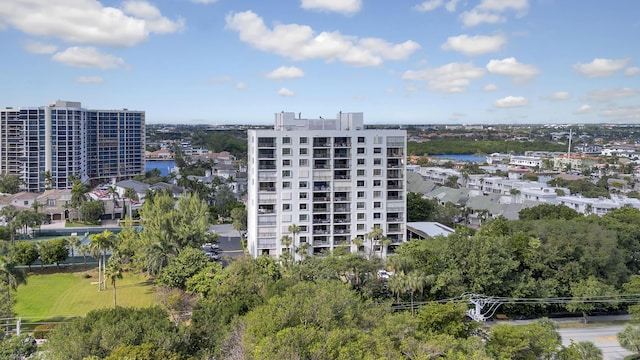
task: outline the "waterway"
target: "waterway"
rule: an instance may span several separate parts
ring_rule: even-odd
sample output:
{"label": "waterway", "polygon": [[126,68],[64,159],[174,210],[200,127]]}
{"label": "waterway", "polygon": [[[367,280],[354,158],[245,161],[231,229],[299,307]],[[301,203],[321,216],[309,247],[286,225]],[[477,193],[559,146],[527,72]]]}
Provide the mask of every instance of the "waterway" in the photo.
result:
{"label": "waterway", "polygon": [[146,167],[145,171],[150,171],[154,169],[156,169],[160,170],[161,176],[166,176],[170,173],[171,169],[175,167],[175,161],[173,160],[146,160]]}
{"label": "waterway", "polygon": [[431,155],[432,157],[437,158],[450,159],[454,161],[461,162],[467,161],[470,162],[486,162],[486,156],[481,156],[466,154],[453,154],[451,155]]}

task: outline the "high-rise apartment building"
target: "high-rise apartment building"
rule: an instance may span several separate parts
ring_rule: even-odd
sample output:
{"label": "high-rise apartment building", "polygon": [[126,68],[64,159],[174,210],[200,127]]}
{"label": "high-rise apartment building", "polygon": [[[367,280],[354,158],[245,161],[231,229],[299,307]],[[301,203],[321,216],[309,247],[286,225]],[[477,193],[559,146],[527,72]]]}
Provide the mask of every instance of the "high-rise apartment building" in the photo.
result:
{"label": "high-rise apartment building", "polygon": [[71,187],[70,177],[77,176],[85,182],[127,178],[143,173],[145,169],[144,153],[145,149],[145,115],[144,111],[114,110],[90,110],[82,108],[80,102],[57,101],[45,106],[19,109],[7,108],[0,111],[0,175],[18,175],[24,182],[24,189],[30,191],[42,191],[48,186],[62,189]]}
{"label": "high-rise apartment building", "polygon": [[[406,130],[365,129],[362,113],[339,113],[336,119],[303,119],[291,112],[282,112],[275,115],[275,126],[273,130],[248,130],[248,219],[247,243],[249,252],[255,257],[265,254],[275,257],[292,250],[284,247],[281,241],[283,236],[290,236],[295,250],[306,246],[310,255],[332,250],[339,246],[346,246],[353,252],[360,250],[385,256],[387,251],[391,250],[405,240],[406,204]],[[366,235],[375,228],[380,228],[383,234],[390,242],[388,246],[366,239]],[[292,233],[290,228],[293,224],[300,231]],[[362,245],[353,239],[362,238]]]}

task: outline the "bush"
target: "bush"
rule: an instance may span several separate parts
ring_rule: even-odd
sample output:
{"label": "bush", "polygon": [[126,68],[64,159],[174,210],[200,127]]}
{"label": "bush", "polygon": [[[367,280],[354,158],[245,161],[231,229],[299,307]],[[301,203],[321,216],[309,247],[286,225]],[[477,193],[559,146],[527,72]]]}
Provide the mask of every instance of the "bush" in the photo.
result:
{"label": "bush", "polygon": [[88,273],[83,273],[82,276],[84,279],[88,279],[92,277],[92,275]]}
{"label": "bush", "polygon": [[33,331],[33,337],[37,339],[47,339],[50,332],[52,330],[58,325],[56,324],[43,324],[36,326]]}

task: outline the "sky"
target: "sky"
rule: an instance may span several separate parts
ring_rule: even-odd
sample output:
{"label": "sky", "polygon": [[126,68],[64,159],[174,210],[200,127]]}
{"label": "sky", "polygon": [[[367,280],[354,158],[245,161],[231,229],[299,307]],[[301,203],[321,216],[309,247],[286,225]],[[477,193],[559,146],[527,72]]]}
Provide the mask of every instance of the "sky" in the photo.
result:
{"label": "sky", "polygon": [[221,124],[273,124],[274,114],[282,111],[300,113],[303,118],[335,118],[338,112],[364,112],[365,124],[507,124],[630,123],[640,121],[640,0],[191,0],[1,0],[0,5],[0,80],[4,85],[0,91],[0,106],[24,107],[42,106],[56,100],[80,101],[88,109],[133,109],[146,111],[146,123]]}

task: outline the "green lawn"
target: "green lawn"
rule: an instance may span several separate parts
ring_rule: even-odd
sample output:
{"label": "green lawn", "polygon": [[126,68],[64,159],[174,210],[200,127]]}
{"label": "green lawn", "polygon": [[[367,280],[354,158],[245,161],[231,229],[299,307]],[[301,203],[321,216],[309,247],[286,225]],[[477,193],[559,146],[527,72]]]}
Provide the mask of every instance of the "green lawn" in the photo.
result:
{"label": "green lawn", "polygon": [[[82,316],[94,309],[113,307],[113,290],[109,283],[108,289],[100,292],[98,290],[96,269],[72,272],[61,272],[50,274],[29,274],[27,285],[20,285],[17,292],[17,302],[15,308],[17,315],[23,317],[40,317],[47,318],[55,316]],[[124,273],[124,278],[117,281],[117,305],[124,306],[145,307],[153,304],[154,287],[143,275],[128,273]],[[90,274],[91,278],[85,278],[83,274]]]}

